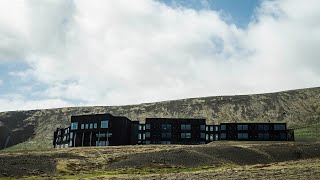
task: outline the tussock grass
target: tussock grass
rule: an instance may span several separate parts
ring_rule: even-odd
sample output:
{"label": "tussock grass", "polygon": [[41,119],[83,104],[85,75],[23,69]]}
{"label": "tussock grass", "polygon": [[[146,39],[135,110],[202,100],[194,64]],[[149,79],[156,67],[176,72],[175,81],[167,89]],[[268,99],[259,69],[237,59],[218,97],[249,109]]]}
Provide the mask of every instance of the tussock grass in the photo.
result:
{"label": "tussock grass", "polygon": [[299,127],[298,126],[295,130],[295,137],[296,141],[320,141],[320,124],[313,124],[311,125],[310,125]]}

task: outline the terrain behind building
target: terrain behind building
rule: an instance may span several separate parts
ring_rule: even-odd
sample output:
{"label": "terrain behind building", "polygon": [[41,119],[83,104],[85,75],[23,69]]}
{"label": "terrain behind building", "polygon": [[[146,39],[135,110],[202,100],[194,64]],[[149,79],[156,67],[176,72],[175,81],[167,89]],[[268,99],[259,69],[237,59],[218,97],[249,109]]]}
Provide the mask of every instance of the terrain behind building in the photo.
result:
{"label": "terrain behind building", "polygon": [[[140,104],[136,105],[118,106],[77,107],[37,110],[0,112],[0,128],[4,129],[10,133],[10,139],[6,146],[16,149],[37,148],[47,148],[52,147],[52,133],[56,128],[68,126],[71,115],[92,114],[99,114],[110,113],[117,116],[121,115],[133,120],[137,120],[143,123],[145,118],[149,117],[188,118],[203,118],[207,119],[208,123],[217,124],[223,122],[286,122],[289,128],[296,129],[295,134],[296,140],[318,140],[320,136],[319,130],[320,116],[320,88],[305,89],[286,91],[282,92],[253,95],[206,97]],[[3,148],[5,138],[0,137],[0,148]]]}

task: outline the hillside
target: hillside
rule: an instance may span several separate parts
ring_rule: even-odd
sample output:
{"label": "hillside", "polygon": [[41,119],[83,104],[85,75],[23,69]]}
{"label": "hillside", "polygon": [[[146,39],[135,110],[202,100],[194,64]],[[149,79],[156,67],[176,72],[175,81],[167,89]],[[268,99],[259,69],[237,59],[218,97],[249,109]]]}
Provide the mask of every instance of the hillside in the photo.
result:
{"label": "hillside", "polygon": [[[110,113],[114,115],[122,115],[126,116],[132,120],[144,121],[145,117],[197,117],[206,118],[210,123],[231,122],[246,122],[250,121],[259,122],[287,122],[290,127],[295,128],[303,128],[301,132],[303,136],[314,135],[315,131],[319,129],[320,117],[320,87],[316,88],[311,88],[273,93],[252,95],[225,96],[194,98],[143,104],[122,106],[73,107],[52,109],[21,111],[0,112],[0,150],[6,143],[8,147],[16,145],[14,148],[20,148],[51,147],[53,132],[57,127],[64,127],[69,124],[71,115],[102,113]],[[8,141],[8,135],[11,135]]]}

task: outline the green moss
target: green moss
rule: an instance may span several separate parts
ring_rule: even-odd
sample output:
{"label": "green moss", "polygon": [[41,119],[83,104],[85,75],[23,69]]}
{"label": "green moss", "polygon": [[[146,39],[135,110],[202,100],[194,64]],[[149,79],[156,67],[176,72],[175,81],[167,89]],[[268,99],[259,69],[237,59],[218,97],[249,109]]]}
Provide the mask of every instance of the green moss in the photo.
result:
{"label": "green moss", "polygon": [[9,151],[24,150],[36,150],[49,149],[49,145],[48,147],[46,144],[36,141],[38,142],[32,141],[28,141],[26,142],[20,143],[16,145],[6,148],[5,151]]}
{"label": "green moss", "polygon": [[320,124],[312,124],[314,125],[310,125],[302,127],[297,127],[295,130],[295,139],[298,141],[319,141],[320,139]]}

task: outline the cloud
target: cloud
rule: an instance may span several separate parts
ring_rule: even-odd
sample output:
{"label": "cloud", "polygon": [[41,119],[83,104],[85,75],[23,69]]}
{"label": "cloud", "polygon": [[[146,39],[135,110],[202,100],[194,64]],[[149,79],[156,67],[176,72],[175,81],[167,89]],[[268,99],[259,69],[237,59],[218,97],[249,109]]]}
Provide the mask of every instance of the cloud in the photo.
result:
{"label": "cloud", "polygon": [[44,109],[53,108],[66,107],[75,106],[75,104],[73,104],[64,100],[56,98],[46,99],[33,100],[27,99],[20,95],[14,94],[8,94],[5,96],[0,96],[0,107],[1,111],[11,111],[19,109],[21,110],[38,109]]}
{"label": "cloud", "polygon": [[[241,41],[245,43],[245,48],[254,51],[254,55],[246,57],[251,61],[249,66],[247,67],[251,74],[255,74],[255,78],[250,77],[252,85],[256,85],[257,90],[265,85],[265,89],[277,90],[281,88],[300,88],[312,86],[319,86],[320,62],[316,59],[320,58],[320,54],[316,47],[320,45],[320,27],[317,19],[320,15],[318,6],[319,2],[311,0],[309,4],[304,4],[299,1],[286,1],[265,1],[259,10],[257,16],[257,21],[252,23],[248,29],[246,39]],[[247,72],[246,77],[251,76]]]}
{"label": "cloud", "polygon": [[[0,7],[1,12],[0,19],[0,39],[4,39],[0,45],[0,61],[10,62],[18,60],[31,67],[24,71],[16,73],[32,79],[46,88],[38,93],[45,103],[39,103],[49,108],[46,102],[54,101],[57,106],[69,105],[64,99],[85,102],[84,105],[112,105],[127,104],[202,96],[258,93],[320,85],[319,52],[316,48],[320,46],[320,27],[318,21],[320,15],[319,2],[315,0],[301,4],[300,0],[266,1],[257,10],[254,19],[245,30],[225,20],[218,12],[208,9],[196,10],[178,6],[170,7],[158,1],[148,0],[140,0],[133,3],[125,0],[113,1],[94,0],[89,2],[84,0],[72,1],[59,0],[6,1],[5,5]],[[18,103],[25,103],[31,108],[36,108],[34,101],[26,99],[14,101],[19,109]],[[12,16],[12,9],[17,9],[16,14]]]}
{"label": "cloud", "polygon": [[34,54],[40,55],[43,54],[59,54],[62,46],[63,46],[64,37],[66,28],[65,25],[72,12],[72,1],[70,0],[63,1],[59,0],[58,1],[46,0],[42,1],[36,0],[25,1],[19,0],[14,0],[10,1],[3,1],[0,9],[1,13],[0,18],[0,61],[25,61],[30,56]]}

